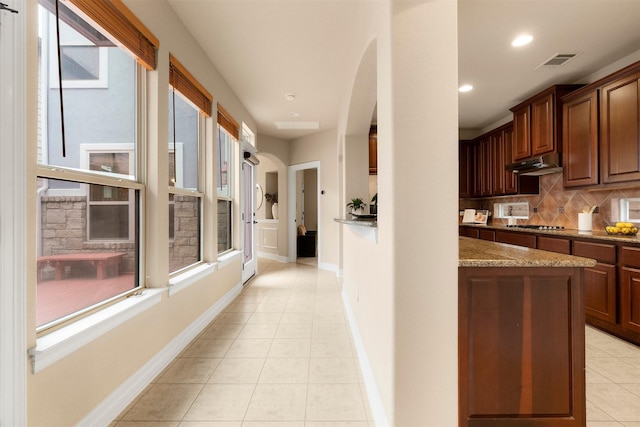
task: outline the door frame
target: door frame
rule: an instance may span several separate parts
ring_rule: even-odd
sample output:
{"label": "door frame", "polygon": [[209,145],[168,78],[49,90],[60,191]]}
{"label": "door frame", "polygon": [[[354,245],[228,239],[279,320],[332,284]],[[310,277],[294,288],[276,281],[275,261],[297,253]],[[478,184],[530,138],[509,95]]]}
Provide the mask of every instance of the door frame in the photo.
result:
{"label": "door frame", "polygon": [[26,390],[27,366],[26,348],[27,300],[26,247],[29,235],[27,231],[25,213],[28,212],[26,199],[27,179],[26,90],[26,72],[27,68],[26,49],[27,14],[24,1],[10,1],[8,6],[17,10],[17,14],[6,11],[0,11],[0,89],[3,95],[0,99],[0,140],[17,142],[3,146],[3,155],[0,159],[0,179],[13,184],[0,186],[0,197],[3,201],[0,218],[0,300],[0,406],[0,425],[27,425]]}
{"label": "door frame", "polygon": [[288,207],[287,211],[288,215],[288,262],[296,262],[297,257],[296,246],[297,233],[296,212],[296,172],[311,169],[317,169],[317,204],[318,220],[317,241],[318,265],[321,265],[322,259],[322,223],[321,188],[321,164],[319,160],[305,163],[288,166]]}
{"label": "door frame", "polygon": [[[244,159],[241,164],[241,210],[241,215],[240,215],[242,224],[241,228],[242,254],[242,284],[246,283],[249,279],[258,273],[257,258],[256,235],[256,225],[255,218],[256,210],[255,205],[256,201],[255,199],[256,165]],[[249,264],[255,265],[249,270],[245,268],[244,252],[245,248],[244,245],[246,241],[245,236],[246,231],[244,213],[245,215],[246,193],[248,187],[250,190],[252,195],[251,202],[251,227],[252,237],[251,242],[252,260]],[[245,164],[251,166],[251,180],[250,187],[246,186],[244,168]],[[248,273],[251,269],[251,274]]]}

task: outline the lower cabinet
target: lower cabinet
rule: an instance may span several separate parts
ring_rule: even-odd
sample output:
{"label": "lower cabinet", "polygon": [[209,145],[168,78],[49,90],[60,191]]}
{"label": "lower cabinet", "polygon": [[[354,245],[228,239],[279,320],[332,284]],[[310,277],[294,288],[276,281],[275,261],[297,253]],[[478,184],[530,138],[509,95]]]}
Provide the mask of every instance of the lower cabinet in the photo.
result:
{"label": "lower cabinet", "polygon": [[513,232],[501,230],[497,230],[495,233],[495,242],[505,243],[532,248],[536,248],[536,237],[535,235],[520,233],[522,232]]}
{"label": "lower cabinet", "polygon": [[621,274],[620,287],[620,301],[621,313],[620,320],[622,328],[626,329],[632,332],[640,333],[640,248],[622,246],[620,260],[621,265],[620,270]]}
{"label": "lower cabinet", "polygon": [[[572,236],[557,237],[539,233],[513,231],[499,228],[482,229],[486,240],[493,230],[496,242],[505,243],[584,257],[598,260],[596,266],[583,269],[582,275],[584,308],[586,323],[640,346],[640,246],[629,246],[624,242],[612,242],[604,240],[576,238]],[[462,226],[459,234],[470,237],[482,238],[478,228]],[[466,229],[474,232],[463,231]]]}
{"label": "lower cabinet", "polygon": [[618,321],[617,310],[617,305],[618,295],[617,291],[616,258],[616,246],[612,244],[608,244],[580,241],[575,241],[573,245],[573,255],[596,259],[599,263],[594,267],[584,269],[585,314],[589,322],[591,316],[615,325]]}
{"label": "lower cabinet", "polygon": [[509,268],[459,268],[458,298],[459,358],[459,427],[515,427],[519,426],[556,427],[583,427],[586,421],[584,363],[584,319],[582,305],[580,268],[513,267]]}

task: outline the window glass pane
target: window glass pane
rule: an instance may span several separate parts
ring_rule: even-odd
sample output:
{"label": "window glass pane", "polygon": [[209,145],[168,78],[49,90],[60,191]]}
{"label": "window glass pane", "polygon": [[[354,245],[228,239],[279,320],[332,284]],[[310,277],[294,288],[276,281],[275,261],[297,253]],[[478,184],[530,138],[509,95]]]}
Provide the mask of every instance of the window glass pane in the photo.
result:
{"label": "window glass pane", "polygon": [[[138,204],[139,194],[134,190],[116,188],[117,192],[124,190],[130,194],[129,201],[123,204],[107,205],[91,205],[86,193],[87,184],[66,182],[38,177],[37,182],[36,205],[37,213],[37,303],[36,308],[37,326],[39,327],[110,299],[139,286],[138,279]],[[117,245],[113,245],[112,239],[122,239]],[[94,185],[99,189],[105,187]]]}
{"label": "window glass pane", "polygon": [[[62,126],[59,87],[56,28],[55,16],[40,6],[39,34],[40,38],[39,101],[40,105],[38,121],[38,160],[40,164],[88,170],[98,170],[103,173],[125,175],[130,179],[135,179],[136,169],[127,165],[135,165],[136,119],[137,113],[136,102],[137,96],[136,89],[137,69],[136,60],[127,52],[116,46],[105,44],[99,46],[74,29],[89,26],[85,21],[73,28],[61,22],[61,40],[62,54],[64,119],[66,151],[63,156],[62,137]],[[109,148],[115,145],[129,144],[133,146],[132,157],[125,168],[114,159],[106,163],[99,158],[88,160],[81,152],[81,145],[91,144],[94,149],[100,148],[112,152],[119,151]],[[106,166],[95,169],[95,165]]]}
{"label": "window glass pane", "polygon": [[219,197],[232,197],[232,187],[231,178],[233,173],[232,166],[232,142],[236,140],[224,129],[218,125],[218,131],[217,182],[217,192]]}
{"label": "window glass pane", "polygon": [[[180,188],[189,189],[198,189],[199,141],[199,111],[178,92],[176,91],[169,89],[169,173],[170,185]],[[174,98],[175,100],[175,122],[174,119]],[[175,123],[175,135],[174,132],[174,121]]]}
{"label": "window glass pane", "polygon": [[232,248],[232,202],[227,200],[217,200],[217,208],[218,244],[218,253],[224,252]]}
{"label": "window glass pane", "polygon": [[201,208],[201,198],[194,196],[188,196],[173,194],[171,198],[174,202],[169,205],[170,223],[169,234],[174,236],[170,243],[169,258],[170,272],[174,272],[197,262],[201,260],[200,240]]}

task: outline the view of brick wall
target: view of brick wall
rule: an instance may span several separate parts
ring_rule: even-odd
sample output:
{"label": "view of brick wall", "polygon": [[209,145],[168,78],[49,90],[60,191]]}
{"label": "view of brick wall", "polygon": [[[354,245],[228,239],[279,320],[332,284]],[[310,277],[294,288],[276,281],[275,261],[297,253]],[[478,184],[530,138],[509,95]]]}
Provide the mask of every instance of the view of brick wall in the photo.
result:
{"label": "view of brick wall", "polygon": [[170,243],[170,252],[169,256],[170,262],[170,271],[174,271],[192,264],[196,262],[200,259],[200,246],[199,241],[200,237],[199,198],[191,196],[174,195],[174,220],[173,239]]}

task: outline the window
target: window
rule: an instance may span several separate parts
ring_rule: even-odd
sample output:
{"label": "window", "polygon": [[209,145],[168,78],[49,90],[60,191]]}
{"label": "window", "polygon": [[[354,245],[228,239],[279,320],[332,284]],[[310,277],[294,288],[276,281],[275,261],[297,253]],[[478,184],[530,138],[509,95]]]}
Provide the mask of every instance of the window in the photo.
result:
{"label": "window", "polygon": [[203,125],[199,117],[199,111],[178,92],[169,89],[169,137],[171,142],[169,146],[169,246],[169,272],[173,273],[198,262],[202,260],[201,215],[204,194],[201,190],[200,179],[200,164],[202,157],[200,153],[200,142]]}
{"label": "window", "polygon": [[218,214],[217,218],[218,230],[218,253],[222,253],[233,248],[233,190],[235,169],[233,167],[235,159],[234,156],[240,134],[240,126],[222,106],[218,104],[217,118],[218,126],[217,167],[217,206]]}
{"label": "window", "polygon": [[169,151],[168,155],[169,187],[169,271],[174,274],[202,261],[202,209],[204,197],[202,178],[204,152],[201,141],[204,141],[204,123],[203,116],[210,116],[211,106],[211,97],[177,60],[174,56],[170,54],[169,122]]}
{"label": "window", "polygon": [[[619,203],[620,207],[620,221],[631,222],[636,223],[640,223],[640,198],[629,198],[627,199],[620,199]],[[615,218],[615,211],[612,212],[612,213]]]}
{"label": "window", "polygon": [[[36,173],[36,195],[37,281],[36,328],[39,333],[117,301],[134,292],[140,286],[141,208],[145,189],[139,170],[140,123],[144,123],[140,101],[144,99],[145,73],[140,64],[145,62],[113,43],[117,36],[100,32],[103,27],[83,19],[74,10],[87,11],[102,4],[94,0],[80,2],[82,6],[75,6],[76,0],[71,0],[60,8],[60,30],[63,84],[61,90],[58,73],[52,73],[51,69],[57,69],[56,17],[52,14],[52,0],[40,0],[39,17],[39,82],[38,149]],[[61,91],[64,102],[64,118],[61,114]],[[96,18],[105,20],[108,13]],[[112,67],[112,73],[106,72],[108,66]]]}

